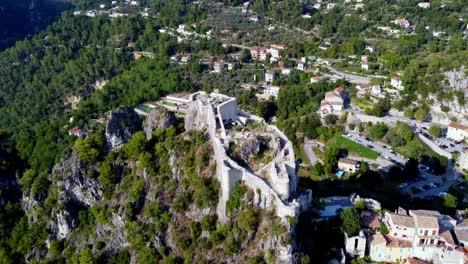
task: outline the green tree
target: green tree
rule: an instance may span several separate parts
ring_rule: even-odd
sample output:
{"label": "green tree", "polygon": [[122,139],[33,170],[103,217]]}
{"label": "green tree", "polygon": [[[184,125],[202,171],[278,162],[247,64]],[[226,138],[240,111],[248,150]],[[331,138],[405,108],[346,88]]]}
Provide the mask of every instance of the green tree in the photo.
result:
{"label": "green tree", "polygon": [[252,209],[246,209],[248,210],[242,212],[239,216],[238,224],[239,228],[243,230],[248,232],[254,230],[256,227],[258,223],[258,214]]}
{"label": "green tree", "polygon": [[426,120],[428,112],[422,108],[419,108],[414,114],[415,119],[419,121],[423,121]]}
{"label": "green tree", "polygon": [[429,129],[429,134],[434,137],[438,138],[442,136],[442,128],[440,126],[436,125],[431,125]]}
{"label": "green tree", "polygon": [[385,235],[389,233],[389,231],[386,225],[385,224],[381,224],[380,231],[381,233]]}
{"label": "green tree", "polygon": [[328,115],[326,115],[324,119],[326,125],[330,126],[335,124],[336,123],[338,119],[336,115],[330,114]]}
{"label": "green tree", "polygon": [[79,159],[84,160],[88,162],[95,162],[99,156],[100,154],[98,150],[93,146],[93,144],[90,139],[79,139],[75,141],[75,143],[73,149],[78,155]]}
{"label": "green tree", "polygon": [[457,206],[457,201],[456,197],[451,194],[447,194],[443,199],[443,203],[445,207],[451,209],[455,209]]}
{"label": "green tree", "polygon": [[338,162],[340,152],[339,149],[338,149],[334,147],[328,147],[325,149],[324,156],[324,166],[323,166],[325,173],[329,174],[333,173]]}
{"label": "green tree", "polygon": [[370,127],[369,132],[369,136],[375,139],[379,139],[383,138],[386,134],[388,130],[388,127],[383,123],[378,123]]}
{"label": "green tree", "polygon": [[361,229],[361,224],[359,215],[356,209],[354,208],[344,208],[340,213],[341,227],[342,231],[347,233],[349,237],[350,236],[354,236],[358,234]]}
{"label": "green tree", "polygon": [[404,109],[404,116],[411,119],[412,118],[414,118],[414,111],[412,107],[408,107]]}

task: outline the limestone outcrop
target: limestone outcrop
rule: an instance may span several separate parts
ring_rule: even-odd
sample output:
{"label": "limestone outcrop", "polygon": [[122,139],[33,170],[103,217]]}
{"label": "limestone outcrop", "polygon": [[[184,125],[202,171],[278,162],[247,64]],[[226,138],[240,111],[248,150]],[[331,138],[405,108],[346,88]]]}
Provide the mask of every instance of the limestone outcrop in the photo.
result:
{"label": "limestone outcrop", "polygon": [[116,149],[120,147],[128,141],[137,131],[141,130],[141,120],[139,116],[133,109],[129,108],[120,108],[110,114],[109,120],[107,124],[105,133],[108,145],[112,149]]}
{"label": "limestone outcrop", "polygon": [[143,129],[145,133],[148,140],[151,139],[153,131],[159,128],[165,129],[171,126],[176,125],[177,120],[175,114],[164,109],[156,108],[151,110],[143,123]]}
{"label": "limestone outcrop", "polygon": [[53,172],[54,177],[57,177],[57,185],[62,188],[63,192],[59,192],[59,199],[66,203],[71,202],[82,206],[89,207],[101,200],[103,191],[100,182],[88,175],[89,168],[86,166],[86,162],[78,159],[77,155],[74,151],[69,158],[61,161],[54,167]]}

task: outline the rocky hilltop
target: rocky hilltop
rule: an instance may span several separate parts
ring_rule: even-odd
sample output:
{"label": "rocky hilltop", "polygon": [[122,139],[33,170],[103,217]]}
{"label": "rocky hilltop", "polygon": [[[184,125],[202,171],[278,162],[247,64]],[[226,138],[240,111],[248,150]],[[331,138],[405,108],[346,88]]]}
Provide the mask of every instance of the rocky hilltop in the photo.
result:
{"label": "rocky hilltop", "polygon": [[[288,264],[296,258],[292,255],[295,217],[281,219],[272,207],[259,206],[255,191],[242,181],[236,182],[227,200],[221,200],[221,184],[216,176],[217,166],[213,144],[201,126],[195,131],[180,130],[179,122],[174,113],[158,108],[151,110],[147,117],[141,118],[130,108],[121,108],[111,113],[105,128],[101,125],[91,128],[87,138],[77,140],[72,150],[64,155],[44,179],[47,183],[48,197],[32,189],[23,196],[23,206],[30,224],[46,223],[43,243],[32,247],[27,260],[50,260],[79,259],[89,256],[99,263],[113,262],[117,259],[125,260],[117,263],[183,263],[245,263],[256,260],[263,260],[269,263],[284,263],[286,254]],[[239,146],[242,159],[249,160],[271,144],[265,137]],[[219,216],[219,201],[225,203],[226,212]],[[38,209],[47,213],[38,215]]]}

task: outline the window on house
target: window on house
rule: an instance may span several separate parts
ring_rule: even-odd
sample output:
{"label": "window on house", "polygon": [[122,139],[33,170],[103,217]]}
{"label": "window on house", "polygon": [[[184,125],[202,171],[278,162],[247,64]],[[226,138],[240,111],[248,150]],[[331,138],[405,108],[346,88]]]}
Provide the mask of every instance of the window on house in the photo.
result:
{"label": "window on house", "polygon": [[393,257],[390,255],[388,255],[387,258],[390,259]]}
{"label": "window on house", "polygon": [[357,249],[358,245],[358,240],[356,237],[354,245],[354,249]]}
{"label": "window on house", "polygon": [[436,235],[436,230],[433,230],[432,235],[436,236],[434,235]]}
{"label": "window on house", "polygon": [[397,236],[397,233],[394,233],[394,236]]}
{"label": "window on house", "polygon": [[428,230],[425,230],[425,231],[424,235],[427,236],[428,234]]}
{"label": "window on house", "polygon": [[435,244],[435,240],[433,239],[431,239],[430,242],[430,244]]}
{"label": "window on house", "polygon": [[403,239],[404,238],[408,237],[406,235],[402,235]]}
{"label": "window on house", "polygon": [[424,244],[424,239],[420,239],[419,245],[420,243],[420,245]]}
{"label": "window on house", "polygon": [[403,253],[403,249],[401,247],[400,249],[400,253]]}

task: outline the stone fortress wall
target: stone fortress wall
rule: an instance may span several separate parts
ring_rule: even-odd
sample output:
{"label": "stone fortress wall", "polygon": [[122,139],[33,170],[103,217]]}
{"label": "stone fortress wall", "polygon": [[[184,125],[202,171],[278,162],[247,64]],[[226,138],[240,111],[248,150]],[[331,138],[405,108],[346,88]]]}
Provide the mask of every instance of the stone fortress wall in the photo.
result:
{"label": "stone fortress wall", "polygon": [[185,119],[185,130],[197,130],[206,129],[213,145],[217,166],[217,177],[221,184],[221,197],[217,209],[218,216],[222,222],[228,220],[225,206],[230,196],[232,189],[238,181],[243,181],[254,193],[254,201],[257,206],[264,208],[274,206],[278,217],[285,219],[287,217],[297,217],[300,212],[311,208],[312,196],[311,190],[307,190],[300,194],[297,193],[298,180],[296,173],[296,162],[292,145],[285,135],[275,126],[266,125],[266,131],[279,140],[274,157],[262,170],[267,173],[268,177],[262,177],[242,166],[228,156],[230,137],[230,131],[224,126],[229,123],[250,121],[264,124],[264,120],[258,116],[254,116],[239,110],[236,99],[225,95],[215,93],[207,94],[202,91],[189,96],[192,100],[189,104]]}

